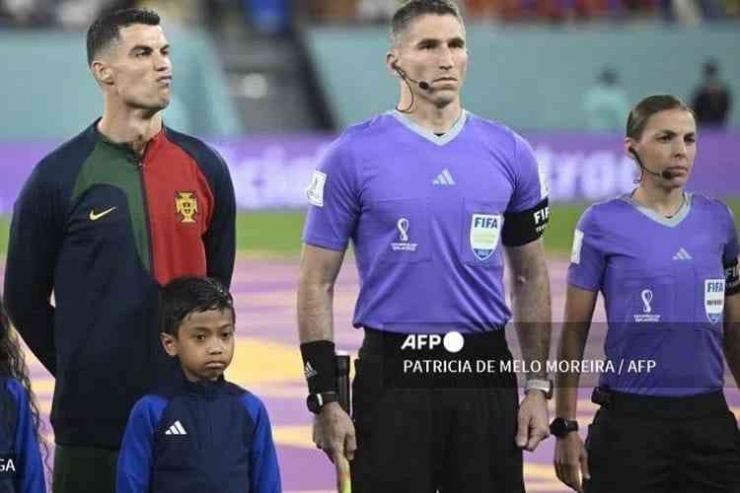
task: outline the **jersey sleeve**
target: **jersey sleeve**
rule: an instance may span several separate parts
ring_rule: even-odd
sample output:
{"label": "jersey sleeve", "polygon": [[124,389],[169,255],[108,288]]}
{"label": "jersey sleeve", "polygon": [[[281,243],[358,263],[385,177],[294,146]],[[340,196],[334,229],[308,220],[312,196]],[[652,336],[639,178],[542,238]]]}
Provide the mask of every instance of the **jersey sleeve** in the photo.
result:
{"label": "jersey sleeve", "polygon": [[520,136],[515,133],[515,145],[513,169],[514,173],[514,190],[504,215],[505,219],[502,231],[502,243],[507,246],[521,246],[537,239],[541,236],[545,229],[549,220],[549,189],[545,175],[541,172],[532,149],[528,142]]}
{"label": "jersey sleeve", "polygon": [[28,179],[15,203],[9,237],[4,286],[4,297],[8,316],[35,355],[52,375],[56,375],[56,357],[53,322],[55,308],[49,303],[54,281],[54,269],[61,246],[63,232],[59,216],[67,206],[61,203],[59,191],[41,162]]}
{"label": "jersey sleeve", "polygon": [[27,392],[20,383],[14,380],[8,380],[7,388],[17,404],[18,414],[14,440],[14,448],[17,458],[15,482],[16,491],[20,493],[39,493],[45,491],[44,469],[39,446],[37,430],[35,426]]}
{"label": "jersey sleeve", "polygon": [[251,393],[247,393],[241,401],[254,424],[249,457],[250,481],[250,492],[257,493],[281,493],[281,481],[276,450],[274,445],[269,417],[263,403]]}
{"label": "jersey sleeve", "polygon": [[146,396],[137,402],[130,414],[124,434],[118,459],[116,481],[116,493],[149,493],[151,478],[151,472],[153,465],[153,450],[155,433],[166,404],[164,400],[158,397]]}
{"label": "jersey sleeve", "polygon": [[236,201],[234,189],[228,166],[218,151],[211,146],[200,140],[191,136],[177,132],[167,128],[167,137],[190,156],[195,162],[207,181],[214,200],[214,206],[207,229],[202,237],[206,258],[206,269],[207,275],[220,281],[224,286],[229,287],[231,282],[235,260],[236,242]]}
{"label": "jersey sleeve", "polygon": [[359,173],[346,138],[340,138],[330,148],[318,167],[314,172],[306,193],[309,204],[303,234],[303,241],[308,244],[337,251],[344,251],[353,233],[359,212]]}
{"label": "jersey sleeve", "polygon": [[548,198],[549,192],[549,187],[545,175],[541,172],[532,148],[528,142],[522,137],[515,133],[515,160],[514,167],[516,175],[515,189],[507,208],[507,213],[512,213],[521,212],[536,207],[539,203]]}
{"label": "jersey sleeve", "polygon": [[595,209],[591,207],[583,213],[579,220],[574,233],[570,264],[567,277],[569,285],[591,291],[599,291],[602,285],[605,263],[605,256],[603,250],[600,246],[600,233],[596,219]]}
{"label": "jersey sleeve", "polygon": [[723,245],[723,266],[725,271],[726,285],[726,295],[732,295],[740,293],[740,270],[738,266],[738,259],[739,251],[737,230],[732,211],[726,207],[727,213],[723,234],[724,234]]}
{"label": "jersey sleeve", "polygon": [[229,288],[234,269],[236,250],[236,200],[232,180],[227,166],[223,159],[215,150],[209,149],[212,155],[211,159],[218,165],[213,167],[219,171],[213,181],[213,195],[215,199],[215,209],[207,231],[203,238],[206,254],[208,276],[218,279],[225,286]]}

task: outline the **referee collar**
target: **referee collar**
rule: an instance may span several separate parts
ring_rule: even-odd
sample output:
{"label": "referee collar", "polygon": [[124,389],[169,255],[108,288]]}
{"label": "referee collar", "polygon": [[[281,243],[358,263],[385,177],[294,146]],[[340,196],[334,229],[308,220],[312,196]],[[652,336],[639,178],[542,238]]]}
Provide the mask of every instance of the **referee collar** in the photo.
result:
{"label": "referee collar", "polygon": [[628,194],[622,195],[622,200],[633,206],[638,211],[653,221],[664,226],[673,228],[679,225],[688,215],[691,209],[693,194],[684,191],[684,199],[683,203],[677,212],[672,217],[666,217],[658,213],[654,210],[644,206],[635,200]]}
{"label": "referee collar", "polygon": [[409,130],[423,138],[439,146],[442,146],[454,140],[461,132],[464,127],[468,117],[466,110],[462,109],[460,116],[448,132],[440,136],[437,135],[413,121],[398,110],[391,110],[386,113],[392,116]]}

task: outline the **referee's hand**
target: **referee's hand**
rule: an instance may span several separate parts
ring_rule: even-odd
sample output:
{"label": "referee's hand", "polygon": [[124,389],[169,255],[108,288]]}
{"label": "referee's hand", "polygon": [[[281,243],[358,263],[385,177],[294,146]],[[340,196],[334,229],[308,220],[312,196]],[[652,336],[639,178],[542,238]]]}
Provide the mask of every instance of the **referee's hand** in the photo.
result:
{"label": "referee's hand", "polygon": [[317,447],[324,451],[332,462],[338,467],[342,465],[342,461],[335,460],[342,455],[348,460],[352,460],[357,447],[356,442],[354,425],[350,418],[337,402],[332,402],[322,407],[320,413],[314,418],[313,429],[313,440]]}
{"label": "referee's hand", "polygon": [[531,452],[535,450],[541,441],[545,440],[549,435],[549,424],[547,402],[543,393],[538,390],[528,391],[520,406],[518,416],[518,423],[516,437],[516,442],[519,447]]}
{"label": "referee's hand", "polygon": [[588,464],[588,457],[582,440],[577,432],[571,432],[561,439],[557,439],[554,457],[554,465],[557,477],[565,484],[579,493],[583,493],[583,488],[581,476],[585,479],[590,479]]}

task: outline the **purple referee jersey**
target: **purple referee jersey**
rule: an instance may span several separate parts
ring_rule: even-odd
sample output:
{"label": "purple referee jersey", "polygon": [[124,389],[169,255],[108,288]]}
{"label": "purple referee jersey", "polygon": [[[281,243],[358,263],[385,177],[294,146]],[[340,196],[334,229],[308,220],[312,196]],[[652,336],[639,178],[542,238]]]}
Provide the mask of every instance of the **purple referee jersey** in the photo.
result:
{"label": "purple referee jersey", "polygon": [[303,236],[305,243],[342,252],[352,239],[360,278],[360,290],[353,321],[354,325],[396,332],[414,332],[456,329],[465,332],[491,330],[496,324],[505,324],[510,318],[502,282],[503,262],[500,238],[505,214],[532,209],[546,197],[547,191],[530,146],[524,139],[506,127],[465,112],[445,136],[438,136],[419,126],[397,111],[391,111],[361,124],[348,128],[334,144],[315,173],[307,193],[310,204]]}
{"label": "purple referee jersey", "polygon": [[[569,285],[603,293],[608,322],[605,355],[614,365],[615,371],[602,373],[600,383],[618,391],[648,395],[681,396],[720,390],[723,384],[722,320],[725,294],[725,268],[734,262],[738,255],[738,240],[731,212],[722,202],[696,194],[686,194],[684,206],[670,219],[639,205],[629,195],[593,205],[581,217],[576,230],[568,279]],[[656,367],[649,372],[634,366],[630,372],[628,364],[640,360],[655,360]]]}

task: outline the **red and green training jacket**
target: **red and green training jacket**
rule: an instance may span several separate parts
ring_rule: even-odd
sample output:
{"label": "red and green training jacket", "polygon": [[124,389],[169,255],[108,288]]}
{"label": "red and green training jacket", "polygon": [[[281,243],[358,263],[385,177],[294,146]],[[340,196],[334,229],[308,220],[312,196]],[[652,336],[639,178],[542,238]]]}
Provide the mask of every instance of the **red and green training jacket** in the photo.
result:
{"label": "red and green training jacket", "polygon": [[[29,347],[56,379],[51,418],[58,444],[118,448],[131,407],[170,366],[159,341],[158,312],[159,287],[179,275],[208,275],[230,285],[235,255],[235,196],[227,167],[218,154],[198,139],[165,128],[149,142],[143,156],[136,154],[129,145],[112,143],[98,132],[96,122],[75,138],[55,150],[37,165],[15,204],[8,251],[4,292],[8,314]],[[55,304],[49,301],[53,290]]]}

